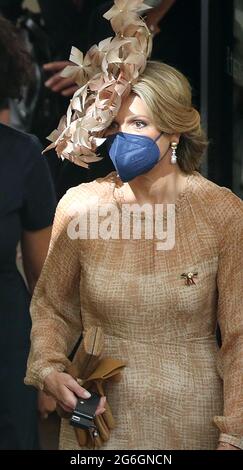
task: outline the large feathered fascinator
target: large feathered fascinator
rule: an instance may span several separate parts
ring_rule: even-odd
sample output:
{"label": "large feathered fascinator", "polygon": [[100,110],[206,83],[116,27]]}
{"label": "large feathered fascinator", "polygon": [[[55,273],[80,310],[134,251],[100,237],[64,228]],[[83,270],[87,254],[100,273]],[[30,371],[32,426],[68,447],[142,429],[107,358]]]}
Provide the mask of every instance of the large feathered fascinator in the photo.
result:
{"label": "large feathered fascinator", "polygon": [[103,15],[110,22],[115,33],[115,37],[110,37],[91,47],[85,55],[73,46],[71,51],[70,60],[73,64],[66,67],[61,74],[64,77],[72,77],[79,87],[70,101],[66,116],[62,117],[56,130],[51,133],[48,139],[52,142],[44,151],[55,148],[59,158],[65,158],[80,166],[88,168],[88,164],[102,159],[96,155],[96,148],[104,142],[104,130],[108,128],[120,109],[122,99],[130,93],[131,88],[145,68],[147,59],[151,53],[152,45],[152,35],[146,24],[139,14],[150,8],[144,4],[142,0],[114,0],[114,4],[110,10]]}

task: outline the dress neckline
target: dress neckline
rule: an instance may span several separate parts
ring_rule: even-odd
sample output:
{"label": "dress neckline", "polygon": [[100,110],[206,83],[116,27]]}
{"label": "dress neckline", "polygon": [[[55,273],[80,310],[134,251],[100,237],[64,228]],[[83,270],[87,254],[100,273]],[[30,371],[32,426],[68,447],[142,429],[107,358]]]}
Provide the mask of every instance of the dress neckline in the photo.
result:
{"label": "dress neckline", "polygon": [[[117,174],[115,172],[115,199],[119,209],[123,213],[130,213],[129,206],[137,203],[130,203],[125,200],[123,189],[126,183],[123,183]],[[199,172],[195,171],[187,175],[186,182],[183,190],[179,194],[174,204],[175,206],[175,212],[177,213],[182,207],[187,198],[188,194],[190,191],[194,180],[199,174]],[[135,216],[141,217],[141,214],[135,214]],[[168,203],[164,203],[166,207]],[[166,215],[163,216],[166,217]]]}

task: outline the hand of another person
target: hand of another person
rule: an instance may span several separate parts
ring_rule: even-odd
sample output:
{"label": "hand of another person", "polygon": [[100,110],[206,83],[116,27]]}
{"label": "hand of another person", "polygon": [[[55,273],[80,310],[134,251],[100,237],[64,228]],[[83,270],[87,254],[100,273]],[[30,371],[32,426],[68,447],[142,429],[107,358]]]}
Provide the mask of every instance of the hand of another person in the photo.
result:
{"label": "hand of another person", "polygon": [[48,415],[54,411],[55,411],[56,407],[56,401],[52,396],[48,395],[43,391],[39,391],[38,394],[38,410],[42,419],[44,419],[48,418]]}
{"label": "hand of another person", "polygon": [[60,76],[60,74],[64,68],[68,65],[73,65],[73,63],[68,61],[57,61],[55,62],[51,62],[43,65],[44,70],[53,74],[45,83],[45,86],[55,92],[67,97],[72,96],[74,92],[78,89],[78,87],[73,79],[74,78],[65,78]]}
{"label": "hand of another person", "polygon": [[145,21],[153,36],[154,36],[160,32],[159,23],[162,18],[158,14],[156,7],[146,12],[146,14]]}
{"label": "hand of another person", "polygon": [[[47,375],[44,381],[44,391],[54,397],[60,407],[65,411],[69,413],[73,411],[76,405],[77,401],[77,397],[85,399],[89,398],[90,396],[89,392],[79,385],[75,379],[70,375],[66,373],[56,371],[52,371],[51,373]],[[105,410],[105,405],[106,397],[101,397],[98,407],[96,411],[96,415],[102,414]]]}
{"label": "hand of another person", "polygon": [[240,450],[239,448],[232,445],[228,443],[224,442],[219,442],[218,446],[216,450]]}

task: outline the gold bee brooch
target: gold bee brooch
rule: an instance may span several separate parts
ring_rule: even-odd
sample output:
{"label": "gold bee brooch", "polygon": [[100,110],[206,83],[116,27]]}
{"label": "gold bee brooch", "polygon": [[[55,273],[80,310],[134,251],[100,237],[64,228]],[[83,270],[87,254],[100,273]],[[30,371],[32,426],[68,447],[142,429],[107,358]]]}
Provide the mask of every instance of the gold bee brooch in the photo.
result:
{"label": "gold bee brooch", "polygon": [[198,276],[198,272],[192,273],[194,272],[190,272],[186,273],[183,273],[182,272],[181,277],[185,278],[186,282],[184,283],[189,286],[194,284],[194,285],[196,284],[194,280],[195,279],[193,278]]}

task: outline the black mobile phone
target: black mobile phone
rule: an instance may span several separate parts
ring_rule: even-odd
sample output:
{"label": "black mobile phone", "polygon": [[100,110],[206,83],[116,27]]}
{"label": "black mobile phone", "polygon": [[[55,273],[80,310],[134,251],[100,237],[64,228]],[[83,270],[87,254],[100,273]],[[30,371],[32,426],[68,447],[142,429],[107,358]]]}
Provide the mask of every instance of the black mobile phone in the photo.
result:
{"label": "black mobile phone", "polygon": [[70,425],[91,431],[92,431],[94,437],[98,435],[98,431],[94,422],[95,413],[99,403],[101,397],[99,394],[91,392],[91,397],[87,399],[78,398],[76,406],[71,416],[70,421]]}

